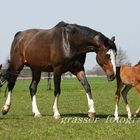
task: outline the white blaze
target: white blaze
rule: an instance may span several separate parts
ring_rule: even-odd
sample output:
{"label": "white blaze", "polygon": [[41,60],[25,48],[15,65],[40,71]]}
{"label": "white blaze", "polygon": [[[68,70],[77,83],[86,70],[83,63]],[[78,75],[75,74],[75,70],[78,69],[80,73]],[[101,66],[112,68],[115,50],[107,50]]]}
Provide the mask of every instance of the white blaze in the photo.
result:
{"label": "white blaze", "polygon": [[115,57],[115,51],[111,49],[109,49],[107,53],[108,54],[110,55],[111,62],[113,66],[114,75],[116,75],[116,63],[115,59],[116,55]]}

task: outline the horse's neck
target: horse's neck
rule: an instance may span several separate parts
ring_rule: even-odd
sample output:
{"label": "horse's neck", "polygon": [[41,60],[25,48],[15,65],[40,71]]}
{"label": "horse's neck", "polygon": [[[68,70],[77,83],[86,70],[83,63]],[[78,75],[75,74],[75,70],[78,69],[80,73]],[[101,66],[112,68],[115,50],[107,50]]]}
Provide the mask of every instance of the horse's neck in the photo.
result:
{"label": "horse's neck", "polygon": [[65,44],[70,45],[69,48],[70,46],[70,50],[72,50],[72,53],[77,54],[81,54],[89,52],[96,52],[98,48],[97,45],[98,47],[98,37],[95,41],[94,37],[99,33],[90,32],[90,35],[86,34],[82,33],[84,32],[78,33],[78,31],[75,33],[70,33],[70,34],[64,30],[63,30],[62,34],[63,38],[62,36],[63,40],[63,45]]}
{"label": "horse's neck", "polygon": [[90,46],[79,47],[78,51],[77,52],[78,54],[83,53],[92,52],[96,52],[96,48],[95,47],[90,45]]}
{"label": "horse's neck", "polygon": [[72,50],[75,51],[76,55],[77,53],[80,54],[90,52],[96,52],[97,51],[97,47],[96,46],[92,41],[93,40],[86,38],[88,39],[78,39],[80,38],[76,39],[72,42],[71,47]]}

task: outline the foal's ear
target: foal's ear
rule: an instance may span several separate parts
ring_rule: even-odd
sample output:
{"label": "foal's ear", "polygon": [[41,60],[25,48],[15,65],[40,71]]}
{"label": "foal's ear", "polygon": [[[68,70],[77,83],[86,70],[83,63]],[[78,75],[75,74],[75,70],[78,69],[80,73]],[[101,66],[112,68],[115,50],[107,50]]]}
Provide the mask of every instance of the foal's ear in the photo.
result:
{"label": "foal's ear", "polygon": [[111,39],[114,43],[115,40],[115,37],[114,35]]}

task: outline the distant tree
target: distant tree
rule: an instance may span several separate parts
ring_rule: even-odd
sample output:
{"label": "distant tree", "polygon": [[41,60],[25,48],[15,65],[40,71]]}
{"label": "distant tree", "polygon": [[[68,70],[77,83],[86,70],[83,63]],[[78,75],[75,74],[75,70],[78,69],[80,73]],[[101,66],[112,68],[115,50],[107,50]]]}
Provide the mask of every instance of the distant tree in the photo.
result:
{"label": "distant tree", "polygon": [[88,75],[105,75],[105,74],[101,67],[97,64],[92,68],[94,69],[90,70],[89,70],[85,73]]}
{"label": "distant tree", "polygon": [[119,66],[123,64],[131,64],[127,55],[127,52],[121,48],[118,48],[117,52],[116,61],[116,65]]}

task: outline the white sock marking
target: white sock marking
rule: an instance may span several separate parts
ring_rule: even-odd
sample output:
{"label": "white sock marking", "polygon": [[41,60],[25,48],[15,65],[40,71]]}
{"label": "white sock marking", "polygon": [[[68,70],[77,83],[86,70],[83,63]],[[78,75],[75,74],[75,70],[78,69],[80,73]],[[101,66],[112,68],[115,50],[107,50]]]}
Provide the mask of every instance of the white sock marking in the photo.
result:
{"label": "white sock marking", "polygon": [[115,116],[115,120],[119,120],[118,111],[118,105],[116,103],[115,107],[115,111],[114,116]]}
{"label": "white sock marking", "polygon": [[9,91],[7,97],[5,104],[6,105],[8,105],[8,107],[11,103],[12,93],[13,92]]}
{"label": "white sock marking", "polygon": [[54,116],[60,116],[60,114],[58,110],[58,98],[60,97],[56,96],[54,102],[53,108],[54,114]]}
{"label": "white sock marking", "polygon": [[35,112],[35,116],[40,115],[41,114],[38,109],[36,101],[36,96],[34,95],[32,99],[32,110],[34,114]]}
{"label": "white sock marking", "polygon": [[89,93],[86,93],[88,102],[89,111],[87,112],[91,112],[95,113],[94,103],[93,99],[89,96]]}
{"label": "white sock marking", "polygon": [[127,103],[126,108],[126,110],[128,114],[128,118],[131,118],[131,113],[129,105]]}
{"label": "white sock marking", "polygon": [[7,97],[5,104],[3,107],[3,110],[8,111],[10,107],[11,104],[12,92],[13,91],[9,91]]}

